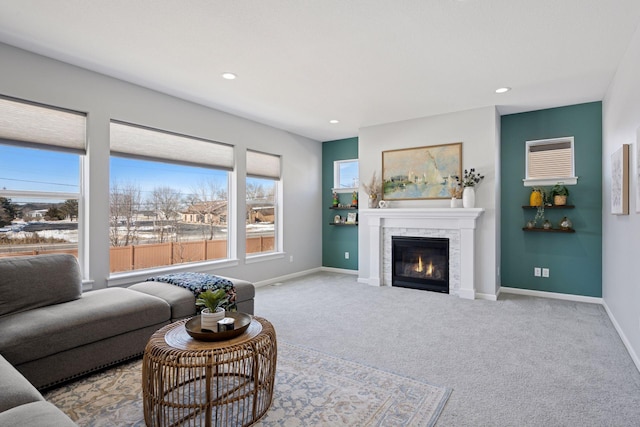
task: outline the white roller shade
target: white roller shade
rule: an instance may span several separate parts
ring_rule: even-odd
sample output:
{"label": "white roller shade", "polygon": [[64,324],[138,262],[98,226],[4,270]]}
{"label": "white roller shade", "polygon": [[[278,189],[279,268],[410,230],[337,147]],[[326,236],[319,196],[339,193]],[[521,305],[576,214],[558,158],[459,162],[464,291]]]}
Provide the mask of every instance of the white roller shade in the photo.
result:
{"label": "white roller shade", "polygon": [[85,153],[86,131],[86,115],[81,113],[5,98],[0,98],[0,138],[4,140],[22,142],[32,145],[43,145],[70,150]]}
{"label": "white roller shade", "polygon": [[161,159],[171,162],[229,170],[233,170],[234,164],[234,153],[233,146],[217,142],[157,130],[113,121],[110,124],[110,148],[112,154],[117,154],[155,160]]}
{"label": "white roller shade", "polygon": [[280,156],[255,151],[247,150],[246,157],[247,176],[258,178],[266,178],[276,180],[280,180],[281,172],[281,160]]}

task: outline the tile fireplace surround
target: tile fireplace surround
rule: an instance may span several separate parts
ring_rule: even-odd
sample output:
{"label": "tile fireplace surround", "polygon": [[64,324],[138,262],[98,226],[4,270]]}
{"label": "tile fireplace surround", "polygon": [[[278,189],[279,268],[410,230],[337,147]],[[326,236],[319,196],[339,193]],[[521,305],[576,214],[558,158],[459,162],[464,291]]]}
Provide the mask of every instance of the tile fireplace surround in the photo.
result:
{"label": "tile fireplace surround", "polygon": [[475,237],[476,221],[485,210],[480,208],[389,208],[387,209],[364,209],[359,212],[360,227],[367,227],[362,231],[369,234],[369,271],[368,284],[376,286],[391,286],[391,236],[430,237],[441,237],[449,239],[449,293],[467,299],[475,299]]}

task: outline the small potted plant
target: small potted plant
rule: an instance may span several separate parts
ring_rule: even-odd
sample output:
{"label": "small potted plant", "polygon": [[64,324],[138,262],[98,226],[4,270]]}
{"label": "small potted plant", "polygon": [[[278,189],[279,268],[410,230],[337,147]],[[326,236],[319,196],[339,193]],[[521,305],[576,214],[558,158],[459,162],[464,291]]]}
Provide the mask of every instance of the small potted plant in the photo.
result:
{"label": "small potted plant", "polygon": [[559,206],[566,205],[568,194],[569,196],[569,191],[566,186],[560,184],[556,184],[551,191],[553,198],[553,204]]}
{"label": "small potted plant", "polygon": [[200,293],[196,300],[196,306],[200,307],[204,307],[201,312],[201,330],[217,331],[217,322],[225,317],[225,306],[228,302],[228,297],[226,291],[222,289],[213,290],[209,289]]}

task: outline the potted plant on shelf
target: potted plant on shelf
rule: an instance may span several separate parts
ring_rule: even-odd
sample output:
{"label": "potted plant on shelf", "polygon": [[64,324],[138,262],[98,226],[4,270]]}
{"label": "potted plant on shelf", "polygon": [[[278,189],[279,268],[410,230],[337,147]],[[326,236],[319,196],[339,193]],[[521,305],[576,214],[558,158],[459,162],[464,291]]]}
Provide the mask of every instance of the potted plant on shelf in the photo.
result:
{"label": "potted plant on shelf", "polygon": [[557,184],[552,188],[551,192],[553,196],[553,201],[554,205],[561,206],[566,205],[568,194],[569,196],[569,191],[567,187],[561,184]]}
{"label": "potted plant on shelf", "polygon": [[228,303],[228,297],[226,291],[222,289],[213,290],[209,289],[199,294],[196,300],[196,306],[200,307],[204,307],[201,312],[201,330],[217,331],[217,322],[225,317],[225,310],[224,306]]}

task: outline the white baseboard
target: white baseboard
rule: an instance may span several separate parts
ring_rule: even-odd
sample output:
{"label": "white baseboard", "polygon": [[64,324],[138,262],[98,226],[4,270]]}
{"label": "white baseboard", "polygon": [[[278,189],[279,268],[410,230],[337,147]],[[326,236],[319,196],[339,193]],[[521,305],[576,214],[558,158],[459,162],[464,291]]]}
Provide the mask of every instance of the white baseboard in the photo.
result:
{"label": "white baseboard", "polygon": [[356,275],[360,274],[358,270],[344,269],[329,267],[321,267],[320,270],[322,271],[338,273],[345,274]]}
{"label": "white baseboard", "polygon": [[497,295],[496,295],[480,293],[476,293],[475,295],[476,299],[486,300],[493,301],[497,301],[499,293],[499,291]]}
{"label": "white baseboard", "polygon": [[601,304],[603,305],[608,315],[616,330],[632,359],[639,372],[640,370],[640,359],[634,350],[630,343],[613,314],[610,310],[605,301]]}
{"label": "white baseboard", "polygon": [[523,295],[556,299],[598,304],[603,304],[602,298],[576,295],[533,290],[524,289],[507,287],[501,287],[499,290],[498,295],[503,292],[506,293]]}
{"label": "white baseboard", "polygon": [[319,267],[315,268],[298,272],[265,280],[257,282],[254,282],[254,287],[260,287],[265,286],[284,281],[304,276],[311,274],[316,273],[323,269]]}

